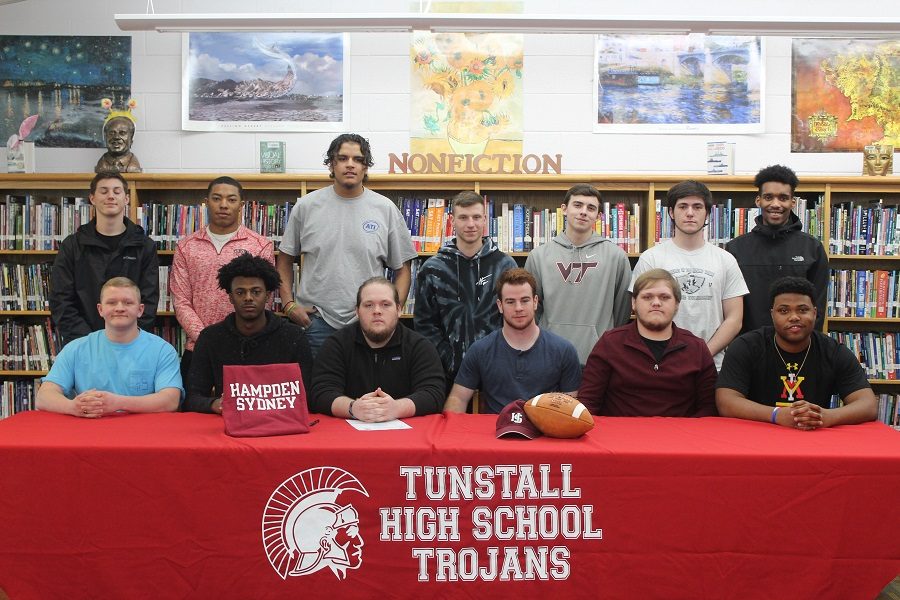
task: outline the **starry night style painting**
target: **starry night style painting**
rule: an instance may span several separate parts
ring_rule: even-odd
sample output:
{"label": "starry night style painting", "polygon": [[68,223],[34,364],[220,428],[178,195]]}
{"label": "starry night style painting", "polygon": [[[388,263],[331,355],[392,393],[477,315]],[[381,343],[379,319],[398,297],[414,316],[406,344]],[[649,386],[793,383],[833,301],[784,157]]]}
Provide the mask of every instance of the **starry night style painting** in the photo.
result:
{"label": "starry night style painting", "polygon": [[101,98],[112,98],[116,108],[121,108],[129,101],[131,90],[131,36],[20,36],[0,35],[0,140],[6,140],[27,116],[39,114],[37,125],[28,139],[40,147],[81,148],[103,148],[102,127],[107,112],[101,105]]}

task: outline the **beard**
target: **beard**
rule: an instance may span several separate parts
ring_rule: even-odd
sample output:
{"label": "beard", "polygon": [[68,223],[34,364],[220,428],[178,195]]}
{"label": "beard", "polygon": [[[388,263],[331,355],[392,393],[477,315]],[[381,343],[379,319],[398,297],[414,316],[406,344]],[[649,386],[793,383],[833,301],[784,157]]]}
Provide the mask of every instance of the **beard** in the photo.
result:
{"label": "beard", "polygon": [[671,321],[665,322],[667,321],[660,320],[650,321],[646,320],[640,316],[637,316],[637,319],[642,326],[647,330],[656,332],[665,330],[671,325]]}
{"label": "beard", "polygon": [[365,338],[371,342],[377,344],[383,343],[390,339],[395,330],[391,329],[374,330],[361,326]]}
{"label": "beard", "polygon": [[529,328],[535,321],[533,317],[528,321],[522,325],[519,325],[512,321],[506,318],[504,314],[504,324],[509,327],[517,330],[522,331]]}

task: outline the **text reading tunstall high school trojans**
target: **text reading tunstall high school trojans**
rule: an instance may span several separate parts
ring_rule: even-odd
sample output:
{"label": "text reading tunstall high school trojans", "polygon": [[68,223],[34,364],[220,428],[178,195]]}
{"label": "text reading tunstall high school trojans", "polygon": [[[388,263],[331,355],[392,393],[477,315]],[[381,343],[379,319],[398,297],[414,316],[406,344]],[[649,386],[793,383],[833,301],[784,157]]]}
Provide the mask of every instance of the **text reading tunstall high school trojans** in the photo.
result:
{"label": "text reading tunstall high school trojans", "polygon": [[451,548],[434,545],[412,547],[412,558],[418,561],[418,581],[531,580],[567,579],[570,573],[570,549],[564,542],[572,540],[602,540],[602,529],[594,527],[593,505],[575,503],[581,496],[581,489],[572,485],[572,465],[558,464],[558,474],[550,464],[527,465],[464,466],[401,466],[399,474],[405,483],[407,501],[431,502],[436,505],[380,507],[381,525],[380,540],[387,542],[464,542],[460,536],[460,504],[475,500],[502,500],[497,506],[475,506],[471,512],[471,540],[481,542],[482,551],[474,547]]}

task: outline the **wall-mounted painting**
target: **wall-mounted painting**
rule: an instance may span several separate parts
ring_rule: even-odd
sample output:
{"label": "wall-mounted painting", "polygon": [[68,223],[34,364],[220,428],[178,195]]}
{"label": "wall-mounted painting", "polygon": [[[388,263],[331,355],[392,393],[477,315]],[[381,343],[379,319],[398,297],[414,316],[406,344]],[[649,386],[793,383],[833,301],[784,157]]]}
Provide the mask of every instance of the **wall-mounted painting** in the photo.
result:
{"label": "wall-mounted painting", "polygon": [[665,132],[680,133],[754,133],[763,131],[764,116],[763,40],[759,37],[689,35],[597,35],[596,42],[595,96],[597,111],[594,132],[637,133]]}
{"label": "wall-mounted painting", "polygon": [[190,33],[184,35],[182,98],[182,128],[188,130],[214,131],[343,131],[347,115],[349,61],[345,60],[349,42],[344,34],[241,32],[237,33]]}
{"label": "wall-mounted painting", "polygon": [[792,51],[792,127],[791,152],[862,152],[868,144],[900,146],[900,40],[804,39],[794,37]]}
{"label": "wall-mounted painting", "polygon": [[102,126],[108,111],[100,105],[103,98],[110,98],[117,107],[125,107],[131,95],[131,36],[24,36],[0,35],[0,143],[4,143],[18,129],[24,118],[37,114],[38,120],[28,139],[38,147],[79,148],[104,148]]}
{"label": "wall-mounted painting", "polygon": [[411,54],[411,127],[410,152],[425,154],[514,154],[522,152],[522,116],[523,38],[522,34],[440,33],[414,32]]}

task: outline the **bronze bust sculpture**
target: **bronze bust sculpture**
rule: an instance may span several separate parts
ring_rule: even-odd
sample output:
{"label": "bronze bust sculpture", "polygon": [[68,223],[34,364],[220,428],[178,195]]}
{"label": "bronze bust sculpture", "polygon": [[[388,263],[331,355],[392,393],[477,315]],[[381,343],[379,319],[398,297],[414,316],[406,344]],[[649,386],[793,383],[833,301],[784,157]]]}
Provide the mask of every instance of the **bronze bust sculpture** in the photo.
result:
{"label": "bronze bust sculpture", "polygon": [[[142,168],[138,158],[131,152],[135,130],[135,119],[130,110],[136,106],[135,100],[130,100],[128,110],[111,110],[104,123],[103,132],[107,150],[98,161],[95,167],[95,172],[107,171],[124,172],[142,172]],[[109,99],[103,99],[104,108],[111,108],[112,104]]]}

